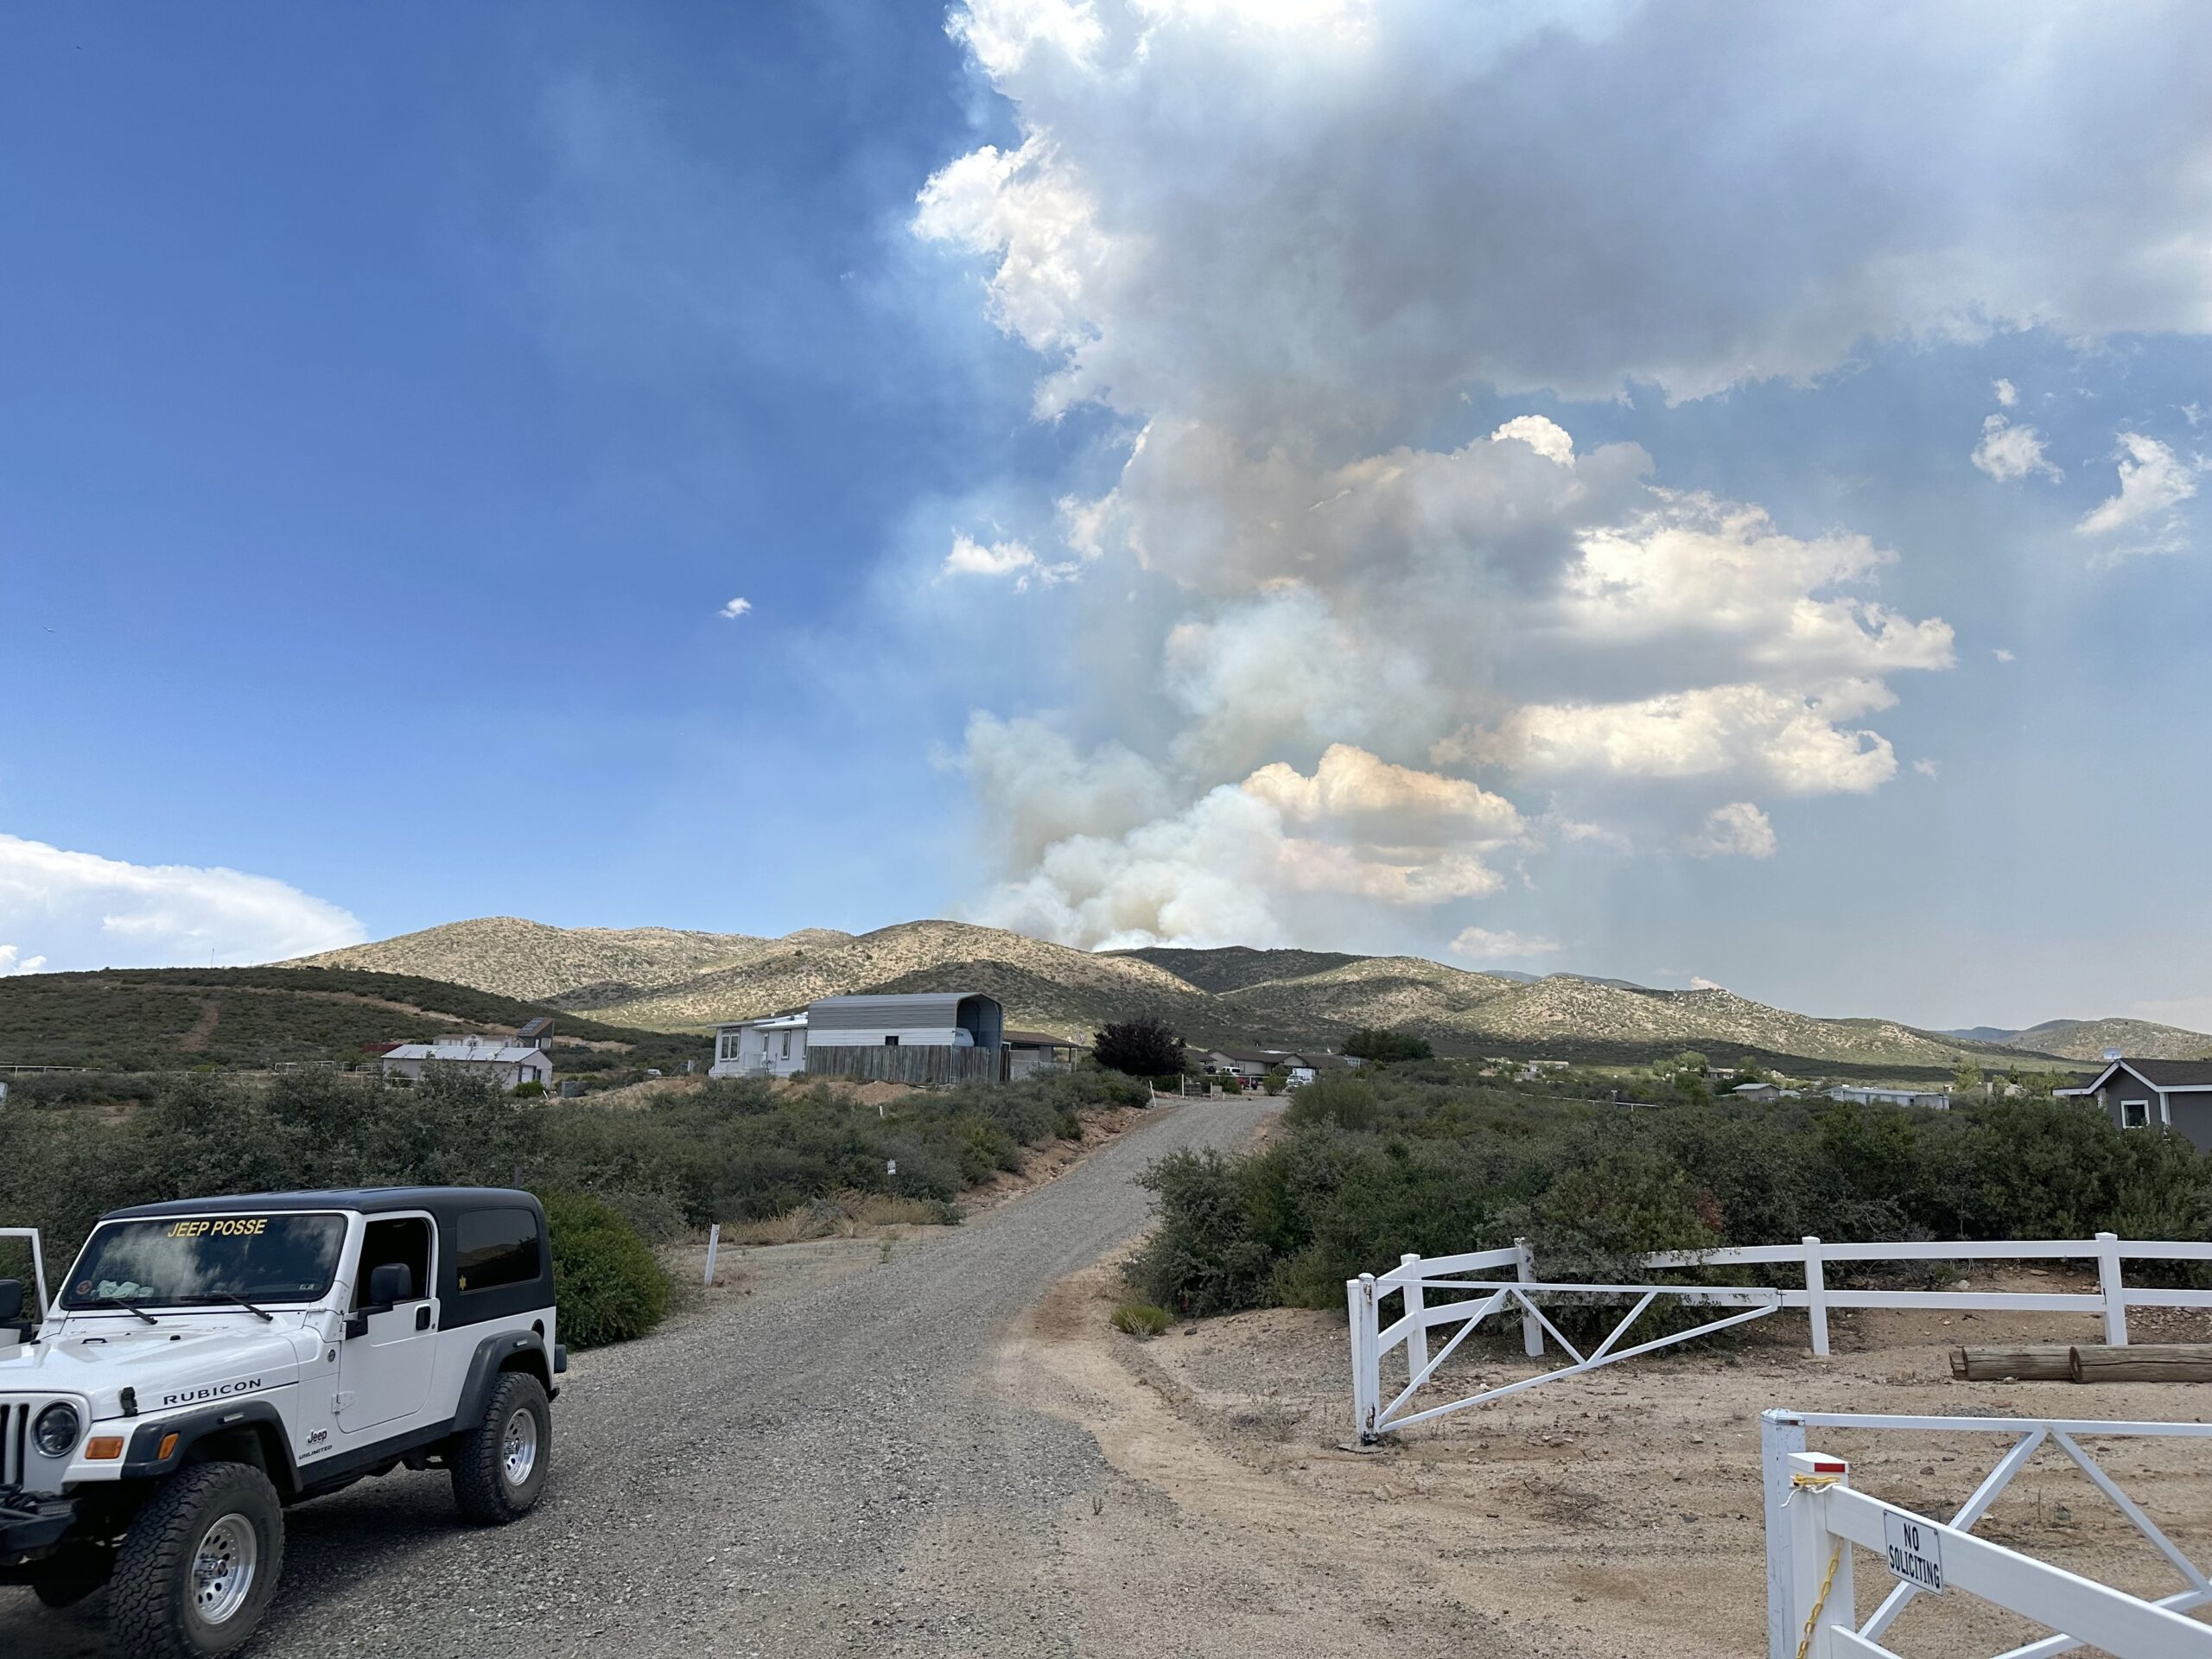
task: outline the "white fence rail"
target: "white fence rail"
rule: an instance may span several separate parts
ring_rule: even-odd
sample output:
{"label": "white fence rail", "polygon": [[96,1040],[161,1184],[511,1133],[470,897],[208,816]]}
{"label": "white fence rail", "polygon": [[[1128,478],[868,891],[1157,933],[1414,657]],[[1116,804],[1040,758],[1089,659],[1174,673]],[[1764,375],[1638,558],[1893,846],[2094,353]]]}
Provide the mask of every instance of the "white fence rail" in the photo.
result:
{"label": "white fence rail", "polygon": [[[1770,1659],[1848,1659],[1856,1656],[1895,1656],[1881,1641],[1904,1606],[1920,1595],[1960,1590],[2019,1614],[2057,1634],[2012,1649],[1999,1659],[2044,1659],[2090,1643],[2120,1659],[2212,1659],[2212,1627],[2184,1616],[2212,1600],[2212,1582],[2082,1448],[2077,1437],[2158,1435],[2212,1439],[2212,1424],[1925,1417],[1774,1411],[1761,1421],[1765,1475]],[[2183,1590],[2158,1600],[2146,1600],[1975,1536],[1971,1530],[2037,1450],[2048,1443],[2061,1450],[2164,1556],[2184,1583]],[[1948,1523],[1878,1500],[1850,1487],[1848,1462],[1803,1450],[1809,1427],[2009,1433],[2016,1441]],[[1898,1582],[1863,1624],[1855,1613],[1853,1555],[1859,1548],[1874,1552]]]}
{"label": "white fence rail", "polygon": [[[2212,1440],[2212,1422],[2101,1422],[2086,1418],[1933,1418],[1853,1411],[1767,1411],[1758,1421],[1758,1448],[1765,1485],[1767,1534],[1767,1659],[1795,1659],[1813,1604],[1804,1591],[1810,1556],[1791,1517],[1802,1487],[1796,1484],[1809,1431],[1819,1429],[2010,1435],[2014,1441],[1942,1529],[1969,1534],[2043,1446],[2060,1450],[2173,1567],[2184,1587],[2153,1605],[2177,1615],[2212,1602],[2212,1583],[2081,1444],[2090,1438],[2168,1438],[2171,1440]],[[1885,1652],[1874,1644],[1919,1592],[1902,1580],[1866,1620],[1827,1652]],[[2008,1600],[2005,1604],[2064,1633],[2010,1651],[2003,1659],[2043,1659],[2095,1638]],[[1827,1615],[1853,1612],[1847,1567],[1838,1565],[1835,1586],[1827,1596]],[[2212,1655],[2212,1648],[2147,1648],[2158,1655]],[[1820,1547],[1813,1577],[1824,1573],[1834,1545]],[[1850,1473],[1839,1458],[1821,1458],[1831,1473]],[[1939,1558],[1947,1565],[1954,1557],[1938,1536]],[[2183,1623],[2212,1637],[2212,1626]],[[1814,1643],[1807,1659],[1823,1649]]]}
{"label": "white fence rail", "polygon": [[[2212,1308],[2212,1290],[2142,1288],[2126,1286],[2122,1268],[2126,1262],[2212,1262],[2212,1243],[2129,1242],[2102,1233],[2085,1241],[1925,1242],[1835,1244],[1809,1236],[1793,1244],[1660,1253],[1640,1258],[1641,1268],[1654,1272],[1741,1266],[1796,1266],[1804,1286],[1549,1283],[1540,1277],[1525,1239],[1510,1248],[1439,1257],[1403,1256],[1395,1269],[1346,1281],[1356,1428],[1363,1440],[1786,1309],[1806,1311],[1814,1354],[1829,1354],[1828,1312],[1839,1308],[2094,1314],[2101,1318],[2108,1344],[2127,1344],[2129,1306]],[[1833,1287],[1826,1281],[1829,1264],[1983,1261],[2094,1261],[2099,1279],[2095,1292],[1900,1291]],[[1416,1407],[1415,1400],[1476,1328],[1508,1307],[1521,1313],[1525,1353],[1541,1357],[1548,1333],[1570,1357],[1564,1367],[1445,1403]],[[1564,1337],[1538,1303],[1557,1298],[1632,1302],[1624,1319],[1586,1353]],[[1644,1312],[1662,1299],[1678,1306],[1741,1310],[1663,1338],[1623,1347],[1621,1341]],[[1384,1361],[1402,1350],[1404,1386],[1384,1397]],[[1432,1357],[1429,1333],[1445,1326],[1458,1327]],[[1384,1324],[1382,1304],[1394,1295],[1401,1300],[1398,1317]]]}

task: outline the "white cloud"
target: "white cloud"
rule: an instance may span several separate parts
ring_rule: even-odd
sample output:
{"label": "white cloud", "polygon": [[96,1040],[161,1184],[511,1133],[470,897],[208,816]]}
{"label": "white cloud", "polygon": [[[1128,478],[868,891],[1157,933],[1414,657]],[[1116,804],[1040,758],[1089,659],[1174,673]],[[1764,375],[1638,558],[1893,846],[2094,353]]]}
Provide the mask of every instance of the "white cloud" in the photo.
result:
{"label": "white cloud", "polygon": [[1554,956],[1562,949],[1557,941],[1546,936],[1527,934],[1510,930],[1492,931],[1471,925],[1460,931],[1452,941],[1448,950],[1455,958],[1472,963],[1522,961]]}
{"label": "white cloud", "polygon": [[[1200,382],[1216,395],[1193,415],[1262,435],[1320,407],[1358,423],[1437,410],[1470,383],[1605,397],[1641,381],[1684,398],[1750,380],[1822,374],[1865,339],[1977,339],[2007,323],[2088,336],[2122,330],[2204,329],[2212,320],[2200,252],[2208,198],[2206,115],[2194,82],[2171,70],[2212,48],[2212,16],[2187,6],[2116,33],[2094,12],[2039,7],[2034,26],[1996,41],[1970,13],[1764,10],[1749,16],[1651,4],[1489,9],[1476,23],[1453,7],[991,0],[956,11],[953,28],[1022,124],[1018,149],[984,149],[940,172],[925,198],[924,228],[995,256],[994,306],[1021,338],[1054,355],[1046,406],[1092,399],[1149,415]],[[1936,158],[1999,153],[1965,190]]]}
{"label": "white cloud", "polygon": [[1870,791],[1896,775],[1894,747],[1877,732],[1840,725],[1893,701],[1877,681],[1833,682],[1809,694],[1779,692],[1751,683],[1706,688],[1622,703],[1532,704],[1516,710],[1493,729],[1465,731],[1438,747],[1440,757],[1497,764],[1523,778],[1553,779],[1581,774],[1622,779],[1740,780],[1764,784],[1794,794]]}
{"label": "white cloud", "polygon": [[0,976],[40,973],[48,958],[42,955],[22,957],[19,947],[13,944],[0,944]]}
{"label": "white cloud", "polygon": [[1512,804],[1463,780],[1389,764],[1351,746],[1332,746],[1310,776],[1280,762],[1174,807],[1171,783],[1153,764],[1114,742],[1084,753],[1047,722],[978,715],[969,724],[968,766],[1007,877],[974,907],[978,919],[1077,944],[1283,943],[1307,901],[1348,900],[1414,908],[1496,893],[1504,883],[1487,857],[1525,840],[1529,831]]}
{"label": "white cloud", "polygon": [[734,597],[721,608],[718,614],[724,619],[735,620],[750,613],[753,607],[750,601],[743,597]]}
{"label": "white cloud", "polygon": [[1025,543],[1012,538],[985,544],[965,534],[957,534],[943,565],[942,575],[997,578],[1013,575],[1017,589],[1026,589],[1033,582],[1044,586],[1051,586],[1072,575],[1079,567],[1076,561],[1046,563]]}
{"label": "white cloud", "polygon": [[1700,976],[1692,976],[1690,982],[1692,990],[1700,991],[1726,992],[1726,987],[1719,982]]}
{"label": "white cloud", "polygon": [[2016,660],[2015,654],[2011,649],[2001,647],[1992,647],[1991,653],[1993,658],[2001,664],[2009,664]]}
{"label": "white cloud", "polygon": [[1246,791],[1274,805],[1287,822],[1305,824],[1331,822],[1366,830],[1380,839],[1402,839],[1410,835],[1432,842],[1455,839],[1508,840],[1522,833],[1521,817],[1511,803],[1465,780],[1384,762],[1370,753],[1338,743],[1326,750],[1310,779],[1286,764],[1275,763],[1254,772],[1243,785]]}
{"label": "white cloud", "polygon": [[1687,849],[1694,856],[1742,856],[1758,859],[1771,858],[1777,849],[1777,836],[1766,814],[1753,803],[1736,802],[1714,809],[1707,817],[1700,831],[1689,842]]}
{"label": "white cloud", "polygon": [[[2212,46],[2212,10],[2162,13],[2156,54],[2063,8],[2002,42],[1961,16],[1776,9],[1727,19],[1630,0],[1581,12],[1314,2],[1294,6],[1208,0],[995,0],[959,12],[954,26],[1017,136],[953,160],[919,191],[912,229],[974,270],[982,309],[1037,357],[1034,409],[1049,418],[1084,405],[1052,546],[1025,516],[1025,539],[954,549],[963,575],[1020,582],[1065,559],[1085,573],[1068,603],[1067,764],[1142,767],[1141,790],[1073,789],[1046,840],[1023,791],[977,787],[986,836],[1010,857],[988,905],[1061,937],[1321,938],[1333,898],[1376,890],[1410,907],[1510,874],[1541,887],[1544,846],[1599,838],[1611,847],[1770,855],[1774,830],[1751,800],[1879,790],[1900,770],[1885,717],[1914,678],[1955,664],[1952,627],[1886,595],[1897,556],[1860,532],[1696,492],[1573,410],[1581,397],[1693,398],[1763,379],[1816,380],[1869,340],[1928,343],[2038,327],[2086,340],[2118,330],[2212,330],[2197,246],[2212,207],[2212,116],[2167,64]],[[1991,477],[2058,476],[2009,379],[1974,454]],[[1460,788],[1518,815],[1510,859],[1437,829]],[[1378,830],[1343,803],[1398,772],[1433,782],[1392,798]],[[1997,146],[2010,158],[1964,190],[1934,160]],[[1344,753],[1373,772],[1351,789]]]}
{"label": "white cloud", "polygon": [[1570,465],[1573,458],[1573,439],[1567,430],[1548,418],[1530,414],[1509,420],[1491,433],[1491,442],[1518,441],[1559,465]]}
{"label": "white cloud", "polygon": [[1993,479],[2006,482],[2039,472],[2056,480],[2063,477],[2061,470],[2046,458],[2041,435],[2031,426],[2011,424],[2002,415],[1992,414],[1985,419],[1982,438],[1970,457],[1973,465]]}
{"label": "white cloud", "polygon": [[2121,453],[2118,464],[2119,492],[2081,518],[2076,531],[2085,535],[2107,534],[2171,508],[2196,494],[2196,478],[2202,464],[2182,460],[2164,443],[2139,433],[2122,432],[2117,438]]}
{"label": "white cloud", "polygon": [[137,865],[0,834],[0,935],[27,943],[9,945],[0,963],[26,972],[49,963],[57,969],[124,966],[254,963],[307,954],[359,942],[366,933],[349,912],[276,880],[218,868]]}
{"label": "white cloud", "polygon": [[1931,779],[1940,777],[1941,767],[1938,762],[1932,759],[1922,758],[1912,762],[1913,770],[1917,773]]}
{"label": "white cloud", "polygon": [[1094,8],[1084,0],[969,0],[967,6],[952,13],[948,27],[954,37],[963,43],[986,73],[997,76],[1020,70],[1033,52],[1046,51],[1077,63],[1085,62],[1099,43],[1102,33]]}

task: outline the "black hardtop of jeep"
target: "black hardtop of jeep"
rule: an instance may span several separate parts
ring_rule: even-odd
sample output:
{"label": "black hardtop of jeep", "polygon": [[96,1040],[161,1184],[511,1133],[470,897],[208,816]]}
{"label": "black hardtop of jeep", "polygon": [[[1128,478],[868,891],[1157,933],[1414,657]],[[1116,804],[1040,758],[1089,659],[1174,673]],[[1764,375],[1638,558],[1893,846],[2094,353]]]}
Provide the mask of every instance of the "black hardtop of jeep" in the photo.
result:
{"label": "black hardtop of jeep", "polygon": [[444,1224],[464,1210],[523,1208],[543,1216],[537,1198],[520,1189],[446,1186],[394,1186],[245,1194],[190,1198],[136,1205],[107,1212],[100,1219],[110,1220],[193,1215],[229,1215],[242,1210],[283,1211],[345,1211],[372,1214],[426,1211]]}

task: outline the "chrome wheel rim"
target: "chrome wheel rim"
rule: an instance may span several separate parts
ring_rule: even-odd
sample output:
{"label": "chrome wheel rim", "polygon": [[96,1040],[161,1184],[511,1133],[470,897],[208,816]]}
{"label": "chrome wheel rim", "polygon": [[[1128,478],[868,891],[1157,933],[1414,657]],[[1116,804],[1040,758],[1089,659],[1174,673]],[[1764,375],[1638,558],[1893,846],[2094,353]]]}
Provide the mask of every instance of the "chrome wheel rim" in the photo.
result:
{"label": "chrome wheel rim", "polygon": [[235,1513],[220,1517],[207,1529],[195,1550],[192,1570],[194,1608],[201,1623],[219,1626],[235,1616],[249,1597],[257,1571],[258,1538],[249,1518]]}
{"label": "chrome wheel rim", "polygon": [[527,1483],[537,1464],[540,1438],[534,1414],[525,1407],[516,1410],[510,1417],[502,1435],[501,1466],[505,1482],[511,1487],[518,1488]]}

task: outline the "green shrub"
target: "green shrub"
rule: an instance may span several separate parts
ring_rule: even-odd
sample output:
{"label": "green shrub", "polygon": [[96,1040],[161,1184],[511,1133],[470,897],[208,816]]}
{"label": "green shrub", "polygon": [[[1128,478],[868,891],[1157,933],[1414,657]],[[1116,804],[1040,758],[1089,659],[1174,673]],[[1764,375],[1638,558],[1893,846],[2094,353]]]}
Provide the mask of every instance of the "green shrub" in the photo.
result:
{"label": "green shrub", "polygon": [[1173,1316],[1165,1309],[1146,1302],[1132,1300],[1120,1303],[1110,1317],[1110,1323],[1117,1330],[1142,1340],[1148,1340],[1163,1333],[1173,1325]]}
{"label": "green shrub", "polygon": [[[1148,1172],[1161,1220],[1130,1263],[1129,1284],[1152,1302],[1188,1316],[1274,1304],[1341,1307],[1345,1281],[1413,1252],[1429,1256],[1503,1246],[1527,1236],[1548,1279],[1605,1282],[1649,1281],[1636,1259],[1652,1251],[1789,1242],[1809,1233],[1836,1242],[1938,1238],[2087,1238],[2100,1230],[2182,1240],[2212,1240],[2212,1160],[2174,1134],[2119,1130],[2104,1114],[2075,1102],[2037,1099],[1963,1105],[1942,1113],[1813,1101],[1757,1106],[1695,1102],[1694,1091],[1634,1106],[1574,1096],[1573,1079],[1534,1089],[1485,1084],[1450,1061],[1325,1074],[1291,1096],[1277,1141],[1237,1157],[1177,1154]],[[1858,1278],[1894,1283],[1936,1270],[1867,1266]],[[1547,1309],[1555,1319],[1586,1325],[1603,1310]],[[1656,1307],[1644,1317],[1657,1330],[1680,1312]]]}
{"label": "green shrub", "polygon": [[1433,1049],[1428,1039],[1409,1033],[1379,1027],[1368,1027],[1354,1032],[1344,1043],[1343,1052],[1349,1057],[1376,1061],[1423,1061],[1433,1058]]}
{"label": "green shrub", "polygon": [[514,1097],[519,1099],[526,1098],[532,1099],[543,1097],[547,1092],[544,1083],[533,1079],[518,1084],[512,1092]]}
{"label": "green shrub", "polygon": [[559,1336],[569,1346],[581,1350],[635,1338],[651,1332],[665,1315],[671,1293],[671,1281],[650,1247],[613,1206],[586,1194],[555,1192],[543,1196],[552,1246]]}

